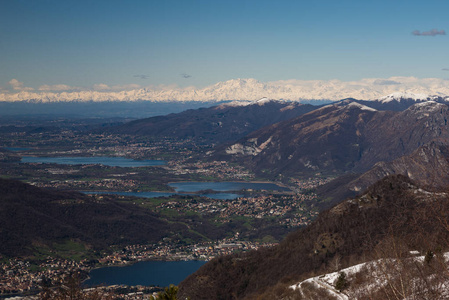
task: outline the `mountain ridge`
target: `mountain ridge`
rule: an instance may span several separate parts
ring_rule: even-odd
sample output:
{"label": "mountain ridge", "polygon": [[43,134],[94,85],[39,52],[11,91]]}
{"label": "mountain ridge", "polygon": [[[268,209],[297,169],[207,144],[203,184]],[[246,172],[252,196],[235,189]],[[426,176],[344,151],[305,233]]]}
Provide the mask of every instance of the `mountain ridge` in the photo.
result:
{"label": "mountain ridge", "polygon": [[63,91],[34,91],[30,88],[14,93],[9,93],[5,90],[0,93],[0,101],[25,101],[32,100],[44,102],[83,101],[133,101],[140,100],[163,101],[215,101],[238,100],[255,100],[264,97],[296,101],[305,100],[339,100],[344,98],[353,97],[359,99],[376,99],[395,92],[412,92],[418,94],[428,94],[449,95],[449,89],[447,85],[447,80],[435,78],[395,77],[386,78],[367,78],[355,81],[327,80],[283,80],[264,82],[252,78],[240,79],[233,79],[216,83],[203,88],[189,87],[182,88],[178,87],[164,86],[141,87],[132,89],[117,91],[103,84],[97,85],[92,89],[84,89],[76,88]]}
{"label": "mountain ridge", "polygon": [[238,102],[233,102],[207,108],[193,109],[179,113],[142,119],[130,122],[116,127],[108,128],[108,132],[125,134],[155,136],[156,137],[174,137],[182,139],[190,138],[198,141],[210,143],[220,143],[234,140],[240,138],[253,131],[265,126],[273,124],[277,122],[295,117],[314,110],[316,107],[309,104],[304,104],[293,102],[270,100],[265,97],[256,101]]}
{"label": "mountain ridge", "polygon": [[287,175],[292,174],[313,174],[320,172],[340,174],[346,172],[365,172],[380,161],[390,161],[402,156],[407,155],[423,145],[434,140],[449,140],[449,127],[447,123],[449,116],[449,107],[444,104],[431,101],[417,103],[402,111],[382,111],[369,108],[350,100],[346,100],[324,106],[306,114],[258,130],[238,141],[218,148],[212,153],[210,159],[222,160],[226,159],[243,164],[257,173],[264,175],[264,170],[269,170],[273,178],[281,174]]}

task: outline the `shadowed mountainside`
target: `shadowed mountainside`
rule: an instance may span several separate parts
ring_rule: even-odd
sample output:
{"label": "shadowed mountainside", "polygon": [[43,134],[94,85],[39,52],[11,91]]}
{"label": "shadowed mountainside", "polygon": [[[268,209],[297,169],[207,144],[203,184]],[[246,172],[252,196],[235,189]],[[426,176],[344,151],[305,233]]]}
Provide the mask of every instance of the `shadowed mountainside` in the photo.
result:
{"label": "shadowed mountainside", "polygon": [[447,105],[431,101],[416,104],[401,112],[383,111],[378,111],[349,100],[326,106],[296,118],[275,124],[261,129],[232,144],[217,148],[211,155],[210,159],[217,160],[228,160],[245,165],[260,175],[276,178],[280,175],[299,175],[310,176],[318,172],[332,174],[341,174],[345,172],[354,172],[361,173],[367,171],[380,161],[390,161],[411,153],[421,146],[432,141],[449,141],[449,126],[446,122],[449,118],[449,109]]}
{"label": "shadowed mountainside", "polygon": [[208,263],[180,284],[180,297],[189,296],[193,299],[232,299],[255,298],[280,283],[295,282],[325,270],[337,254],[341,258],[342,266],[357,263],[363,261],[372,254],[376,247],[392,238],[403,240],[410,249],[424,251],[438,247],[446,250],[449,233],[446,227],[449,216],[449,202],[445,193],[429,193],[417,187],[407,178],[401,175],[387,177],[372,186],[361,196],[345,201],[321,214],[310,226],[292,233],[278,246],[267,249],[217,258]]}
{"label": "shadowed mountainside", "polygon": [[407,176],[420,185],[431,191],[449,190],[449,177],[448,173],[449,167],[449,145],[440,141],[433,141],[420,147],[412,153],[389,162],[382,161],[375,164],[373,168],[362,174],[349,174],[338,178],[325,185],[318,187],[316,193],[323,199],[327,199],[326,203],[327,208],[343,200],[348,197],[352,197],[364,190],[377,181],[389,175],[401,174]]}
{"label": "shadowed mountainside", "polygon": [[44,245],[51,248],[53,243],[57,243],[70,239],[76,239],[87,245],[95,247],[103,247],[114,244],[150,243],[159,241],[163,237],[173,231],[189,232],[184,226],[177,224],[170,224],[147,210],[110,200],[106,196],[100,201],[80,193],[49,190],[39,188],[13,180],[0,179],[0,254],[8,256],[28,255],[32,254],[36,245]]}
{"label": "shadowed mountainside", "polygon": [[135,135],[142,135],[158,137],[165,137],[185,139],[190,138],[201,142],[212,143],[219,143],[236,140],[257,129],[269,125],[298,116],[316,109],[316,106],[294,102],[287,102],[262,99],[255,102],[243,103],[234,103],[224,104],[208,108],[192,109],[180,113],[172,114],[133,121],[120,126],[108,129],[108,132],[115,133]]}

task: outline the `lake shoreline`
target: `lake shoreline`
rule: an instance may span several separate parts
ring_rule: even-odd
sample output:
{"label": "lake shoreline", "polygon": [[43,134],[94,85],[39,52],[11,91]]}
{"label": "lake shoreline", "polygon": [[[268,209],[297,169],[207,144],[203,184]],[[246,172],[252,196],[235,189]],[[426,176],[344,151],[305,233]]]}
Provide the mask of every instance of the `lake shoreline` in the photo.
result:
{"label": "lake shoreline", "polygon": [[[88,270],[87,277],[82,280],[82,284],[84,288],[94,287],[100,285],[105,285],[107,286],[116,285],[139,286],[137,285],[152,287],[164,287],[175,282],[177,284],[193,273],[207,262],[207,260],[170,260],[149,258],[149,259],[134,261],[123,263],[107,265],[98,265]],[[178,271],[179,267],[171,266],[171,267],[178,272],[170,272],[170,265],[166,269],[166,263],[183,263],[189,267],[186,272],[185,268]],[[142,280],[158,280],[167,281],[167,284],[134,282],[126,282],[128,280]],[[143,273],[147,276],[137,276],[138,279],[132,278],[127,272],[141,274]],[[159,270],[168,271],[163,274],[156,272],[152,269]],[[116,282],[118,275],[124,282]],[[171,277],[175,276],[174,279],[166,279],[167,276]],[[160,275],[157,279],[153,278],[156,274]],[[88,283],[89,280],[93,280],[95,282]],[[91,273],[97,271],[96,275]],[[99,270],[103,272],[98,273]],[[104,279],[106,275],[107,280]],[[125,268],[131,268],[128,270]]]}
{"label": "lake shoreline", "polygon": [[157,160],[141,159],[139,160],[128,158],[121,156],[57,156],[53,157],[49,156],[22,156],[20,162],[21,163],[33,163],[69,165],[102,165],[112,167],[159,167],[164,166],[168,163],[163,160]]}
{"label": "lake shoreline", "polygon": [[[105,265],[101,265],[95,266],[89,269],[88,272],[89,273],[95,270],[111,267],[125,267],[133,265],[140,262],[159,261],[165,262],[186,261],[203,261],[207,262],[209,260],[204,260],[196,259],[192,260],[174,259],[171,260],[166,258],[149,258],[147,259],[138,260],[134,261],[130,261],[123,263],[118,263]],[[83,283],[89,279],[90,279],[89,275],[88,278],[82,280],[82,284]]]}

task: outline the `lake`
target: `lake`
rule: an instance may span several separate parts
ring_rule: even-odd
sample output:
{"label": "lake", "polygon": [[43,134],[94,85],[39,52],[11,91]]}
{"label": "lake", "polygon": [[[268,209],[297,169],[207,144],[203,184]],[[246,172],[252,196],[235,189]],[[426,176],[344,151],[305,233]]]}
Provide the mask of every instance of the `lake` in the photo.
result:
{"label": "lake", "polygon": [[271,183],[249,182],[174,182],[167,184],[172,187],[175,188],[176,192],[188,192],[192,193],[207,190],[211,190],[220,192],[233,191],[237,191],[246,189],[259,190],[269,190],[286,191],[290,191],[290,189]]}
{"label": "lake", "polygon": [[[99,191],[87,191],[83,193],[90,194],[111,194],[127,196],[133,196],[146,198],[167,197],[174,195],[192,195],[190,194],[181,193],[163,192],[119,192]],[[199,194],[199,196],[207,197],[212,199],[223,200],[230,200],[238,198],[243,196],[243,195],[232,193],[208,193],[206,194]]]}
{"label": "lake", "polygon": [[177,285],[188,276],[193,273],[206,263],[205,261],[144,261],[121,267],[108,267],[95,269],[90,272],[90,278],[83,283],[87,286],[106,285],[118,285],[122,284],[127,285],[141,285],[148,286],[152,285],[164,287],[173,284]]}
{"label": "lake", "polygon": [[121,157],[38,157],[26,156],[21,159],[21,163],[50,163],[71,165],[86,164],[99,164],[107,166],[120,167],[139,167],[154,166],[165,165],[167,162],[160,160],[135,160],[127,158]]}
{"label": "lake", "polygon": [[24,151],[30,150],[31,148],[15,147],[6,147],[3,149],[7,149],[7,150],[15,152]]}
{"label": "lake", "polygon": [[225,193],[231,191],[238,191],[246,189],[259,190],[268,190],[289,191],[289,189],[284,187],[279,186],[273,183],[242,182],[175,182],[167,184],[174,188],[176,192],[175,193],[167,192],[121,192],[95,191],[91,192],[89,191],[83,192],[87,194],[114,194],[126,196],[132,196],[148,198],[165,197],[177,194],[178,195],[190,195],[187,193],[196,193],[201,191],[212,190],[220,193],[211,193],[197,194],[197,195],[220,200],[232,200],[243,196],[244,195],[233,193]]}

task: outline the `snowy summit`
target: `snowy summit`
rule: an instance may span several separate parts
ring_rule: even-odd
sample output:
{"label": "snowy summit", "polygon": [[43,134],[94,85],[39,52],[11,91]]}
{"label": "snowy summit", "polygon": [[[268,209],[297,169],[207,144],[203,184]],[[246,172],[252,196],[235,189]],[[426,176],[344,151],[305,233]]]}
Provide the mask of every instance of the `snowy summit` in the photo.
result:
{"label": "snowy summit", "polygon": [[433,100],[439,97],[437,96],[432,96],[425,94],[419,94],[404,92],[397,92],[386,96],[379,99],[380,102],[385,103],[395,101],[399,101],[399,102],[403,99],[411,99],[418,102],[432,100]]}

